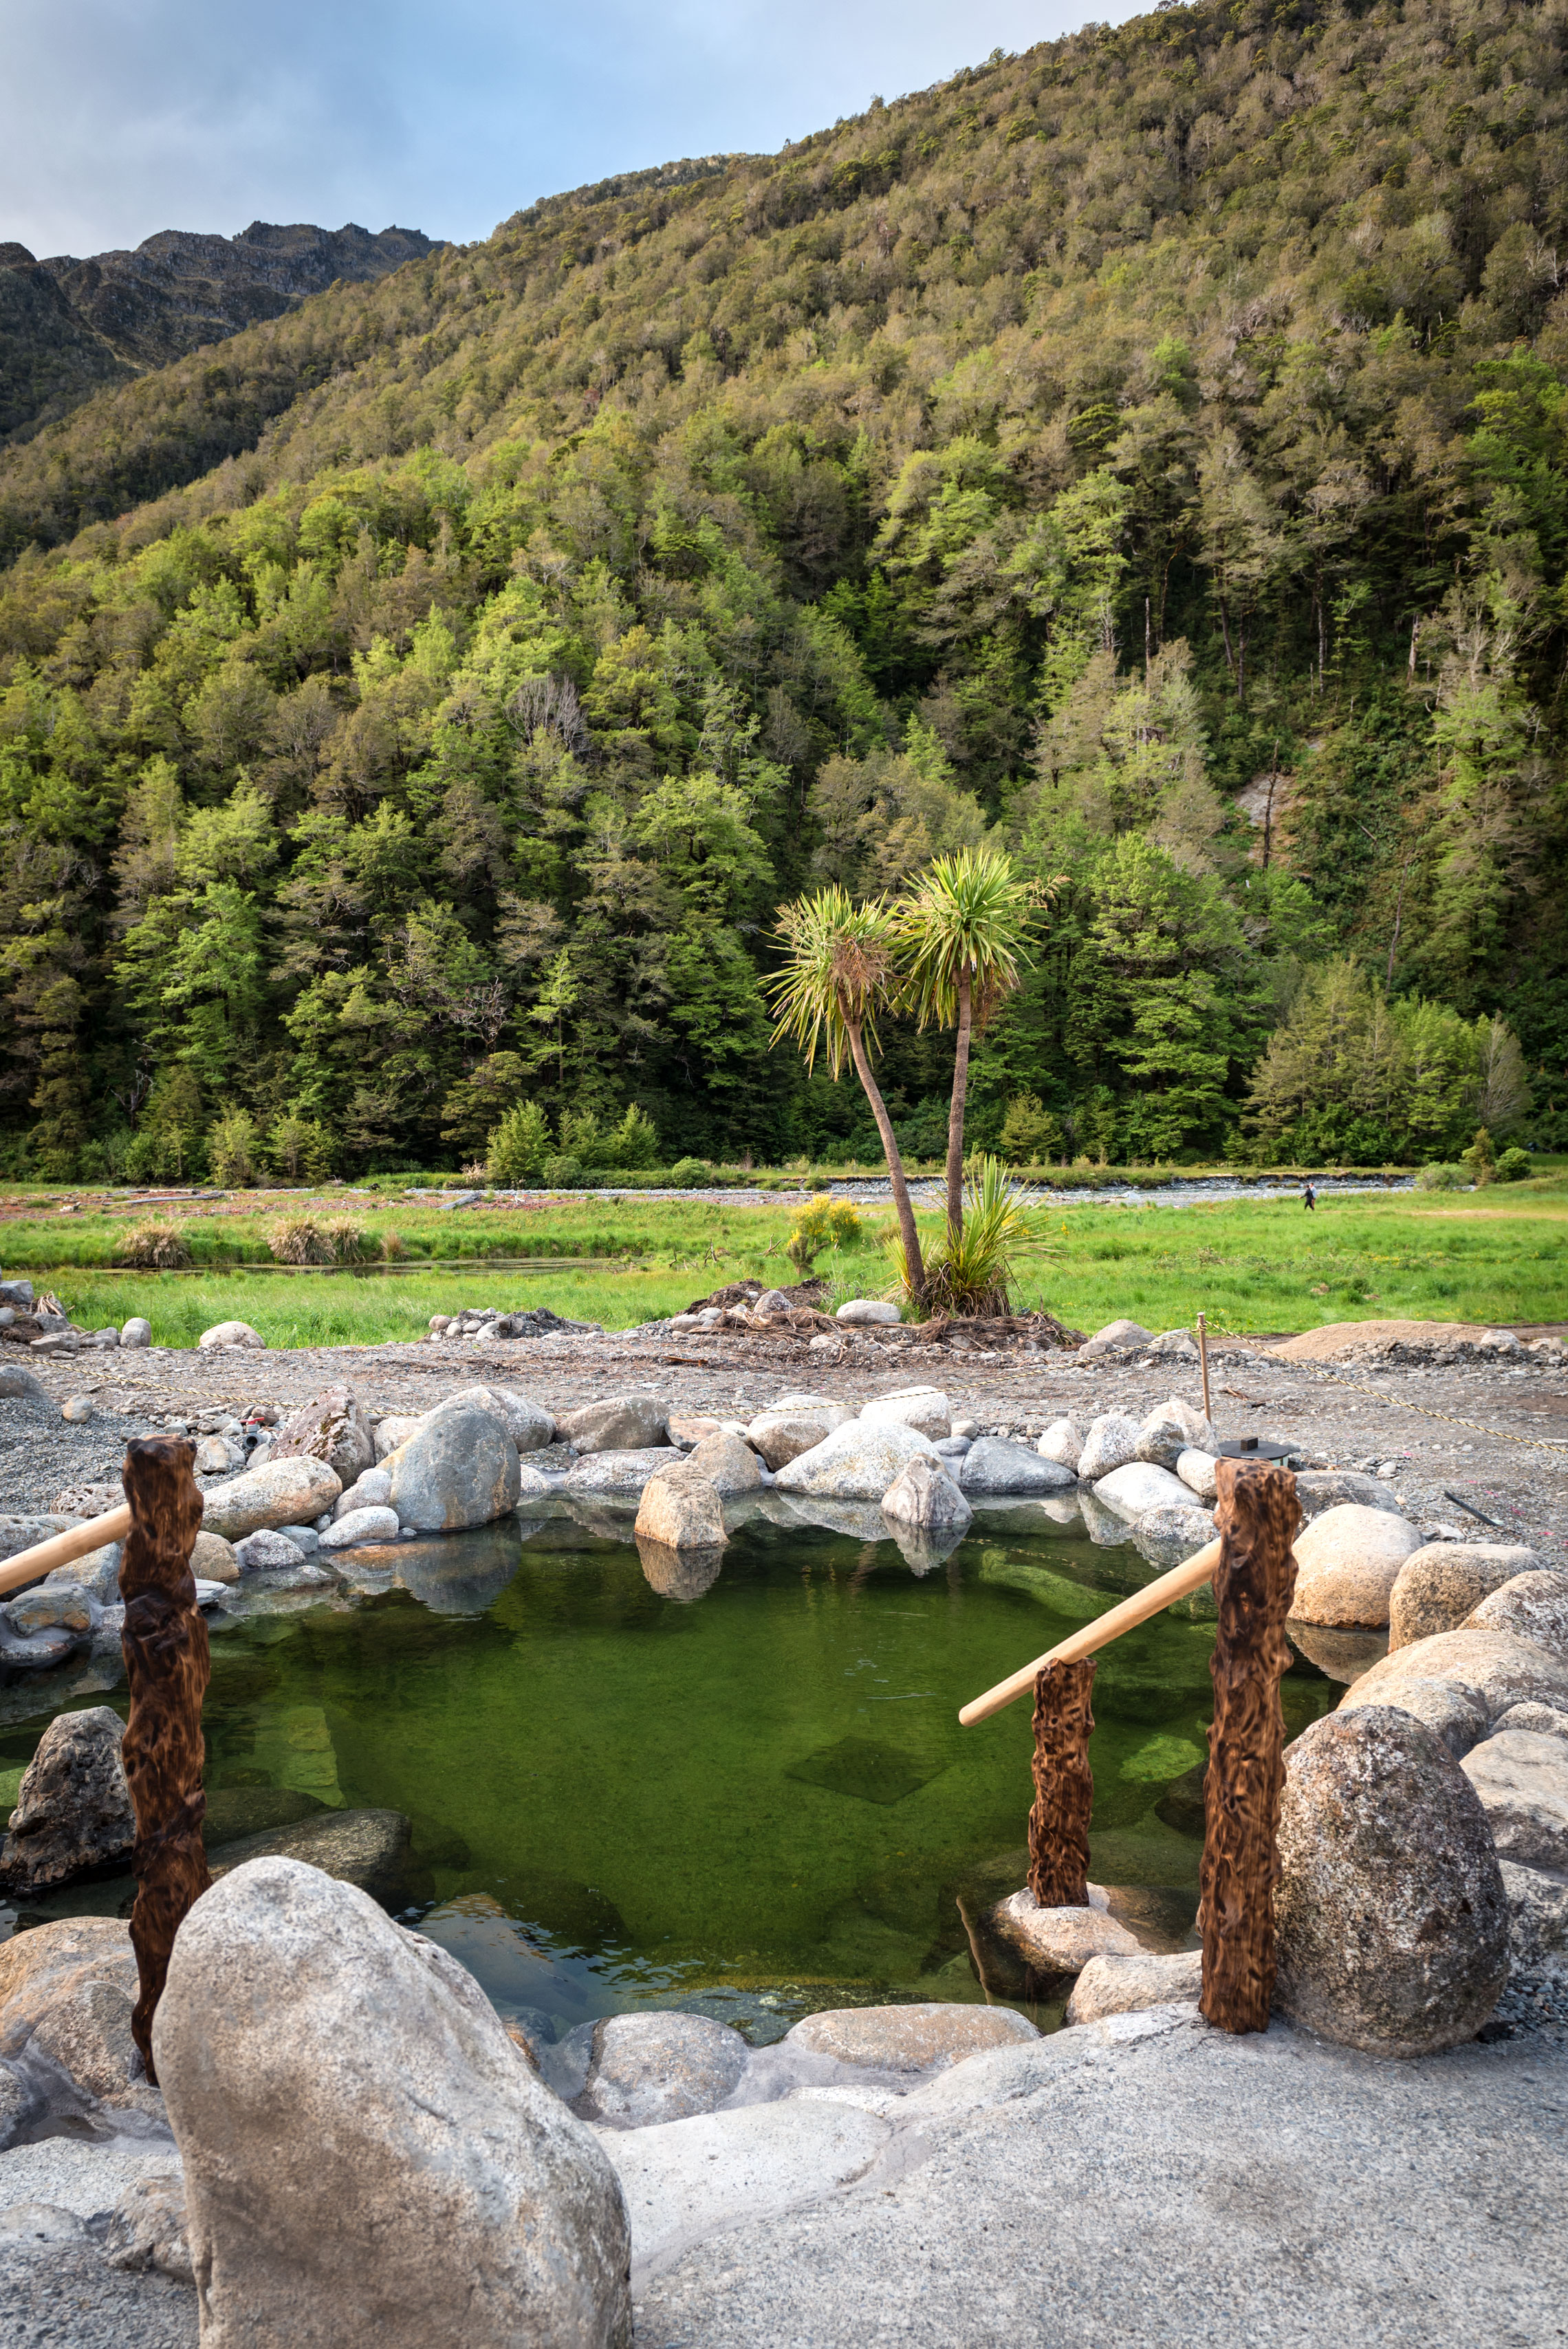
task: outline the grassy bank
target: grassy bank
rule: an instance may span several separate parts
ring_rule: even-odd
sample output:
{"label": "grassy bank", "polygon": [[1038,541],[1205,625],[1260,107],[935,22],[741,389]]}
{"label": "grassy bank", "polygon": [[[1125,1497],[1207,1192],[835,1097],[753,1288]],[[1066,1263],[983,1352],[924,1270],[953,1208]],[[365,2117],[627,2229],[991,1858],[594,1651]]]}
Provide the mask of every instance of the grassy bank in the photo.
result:
{"label": "grassy bank", "polygon": [[[1492,1322],[1568,1321],[1568,1183],[1560,1178],[1472,1194],[1326,1195],[1311,1216],[1295,1200],[1198,1201],[1178,1209],[1129,1203],[1042,1210],[1039,1244],[1018,1262],[1017,1299],[1088,1330],[1125,1313],[1156,1329],[1186,1324],[1202,1309],[1217,1331],[1295,1330],[1356,1318],[1410,1318]],[[431,1313],[476,1303],[512,1309],[539,1305],[615,1330],[671,1313],[718,1284],[748,1276],[784,1283],[796,1276],[781,1252],[789,1225],[786,1207],[656,1203],[541,1209],[525,1226],[538,1257],[603,1257],[604,1265],[492,1268],[489,1256],[522,1256],[516,1210],[477,1208],[459,1219],[426,1214],[447,1253],[464,1241],[471,1265],[452,1272],[419,1264],[365,1275],[218,1269],[190,1275],[109,1274],[83,1261],[86,1216],[69,1226],[75,1265],[62,1268],[59,1225],[12,1226],[5,1234],[5,1263],[53,1286],[77,1321],[93,1327],[146,1313],[159,1343],[184,1345],[220,1319],[246,1319],[274,1346],[372,1342],[418,1336]],[[818,1260],[834,1299],[886,1288],[889,1271],[876,1237],[891,1219],[875,1209],[867,1215],[869,1244]],[[194,1215],[182,1220],[195,1253],[242,1243],[244,1217],[221,1235]],[[392,1217],[366,1216],[366,1231],[393,1227]],[[413,1218],[399,1214],[395,1228],[413,1239]],[[920,1219],[934,1236],[938,1217]]]}

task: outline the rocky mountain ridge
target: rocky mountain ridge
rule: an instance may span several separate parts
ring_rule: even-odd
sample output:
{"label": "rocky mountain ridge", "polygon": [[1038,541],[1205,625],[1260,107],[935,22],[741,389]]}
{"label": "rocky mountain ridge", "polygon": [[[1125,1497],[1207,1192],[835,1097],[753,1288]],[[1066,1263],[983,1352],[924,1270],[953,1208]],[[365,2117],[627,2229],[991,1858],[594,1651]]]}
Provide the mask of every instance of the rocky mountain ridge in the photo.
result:
{"label": "rocky mountain ridge", "polygon": [[42,425],[68,413],[96,391],[167,365],[197,348],[281,315],[337,281],[365,283],[438,248],[423,233],[390,226],[377,234],[351,222],[334,232],[307,223],[279,225],[257,221],[234,238],[174,230],[159,232],[137,247],[85,257],[66,254],[39,259],[19,242],[0,243],[0,439],[26,439]]}

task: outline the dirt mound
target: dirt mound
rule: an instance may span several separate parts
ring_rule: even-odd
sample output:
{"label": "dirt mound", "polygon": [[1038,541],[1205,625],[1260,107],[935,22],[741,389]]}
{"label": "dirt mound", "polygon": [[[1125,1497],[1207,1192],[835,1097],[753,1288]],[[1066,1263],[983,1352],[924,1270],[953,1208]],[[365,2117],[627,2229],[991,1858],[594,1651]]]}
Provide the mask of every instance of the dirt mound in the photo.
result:
{"label": "dirt mound", "polygon": [[1299,1361],[1335,1361],[1348,1353],[1383,1352],[1398,1347],[1425,1354],[1455,1346],[1473,1347],[1501,1333],[1485,1325],[1405,1319],[1377,1319],[1324,1326],[1300,1334],[1269,1349],[1279,1359]]}
{"label": "dirt mound", "polygon": [[[724,1309],[751,1307],[761,1295],[773,1292],[770,1285],[752,1278],[726,1285],[696,1300],[682,1310],[693,1314],[712,1307]],[[826,1282],[820,1278],[812,1278],[801,1283],[776,1289],[792,1305],[810,1309],[818,1309],[826,1292]]]}

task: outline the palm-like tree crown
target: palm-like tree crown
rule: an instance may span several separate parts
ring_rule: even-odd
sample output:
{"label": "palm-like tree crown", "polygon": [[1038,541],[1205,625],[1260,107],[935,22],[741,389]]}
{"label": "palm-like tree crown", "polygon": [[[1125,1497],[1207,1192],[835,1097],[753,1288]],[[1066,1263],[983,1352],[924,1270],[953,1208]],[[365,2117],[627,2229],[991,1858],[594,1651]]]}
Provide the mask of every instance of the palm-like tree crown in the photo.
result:
{"label": "palm-like tree crown", "polygon": [[997,1001],[1016,988],[1033,961],[1024,944],[1028,922],[1037,906],[1033,891],[1015,877],[1009,858],[995,849],[965,849],[936,858],[896,912],[897,936],[912,996],[923,1024],[954,1025],[959,1019],[963,988],[967,983],[976,1025],[981,1028]]}
{"label": "palm-like tree crown", "polygon": [[786,947],[786,967],[764,985],[771,997],[776,1020],[772,1040],[790,1038],[799,1044],[810,1069],[819,1047],[825,1050],[830,1073],[837,1078],[848,1056],[851,1028],[861,1032],[870,1050],[876,1046],[876,1016],[900,989],[894,926],[882,897],[857,906],[841,886],[833,884],[782,909],[777,935]]}

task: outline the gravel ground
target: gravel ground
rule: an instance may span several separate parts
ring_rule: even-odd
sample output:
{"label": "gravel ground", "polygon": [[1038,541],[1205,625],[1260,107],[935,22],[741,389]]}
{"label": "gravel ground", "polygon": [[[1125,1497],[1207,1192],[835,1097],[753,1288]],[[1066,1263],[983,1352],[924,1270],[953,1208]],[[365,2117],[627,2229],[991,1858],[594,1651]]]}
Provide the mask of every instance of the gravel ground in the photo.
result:
{"label": "gravel ground", "polygon": [[[794,1390],[851,1402],[907,1384],[934,1383],[979,1423],[1032,1434],[1068,1407],[1087,1414],[1115,1406],[1142,1413],[1171,1393],[1202,1404],[1197,1367],[1086,1364],[1026,1347],[980,1349],[965,1340],[933,1343],[912,1337],[846,1336],[835,1357],[811,1354],[799,1338],[738,1333],[677,1338],[657,1324],[610,1335],[432,1342],[263,1353],[152,1350],[35,1364],[49,1402],[0,1401],[0,1512],[46,1509],[64,1486],[117,1475],[126,1440],[170,1414],[238,1413],[262,1402],[290,1411],[334,1381],[348,1381],[372,1412],[421,1411],[462,1387],[489,1379],[519,1389],[557,1413],[619,1391],[651,1389],[683,1412],[746,1417]],[[1448,1525],[1480,1539],[1504,1537],[1568,1556],[1568,1365],[1478,1363],[1385,1371],[1282,1362],[1257,1350],[1211,1349],[1212,1401],[1222,1435],[1283,1435],[1327,1465],[1393,1469],[1392,1485],[1414,1523]],[[77,1427],[59,1418],[59,1405],[78,1392],[92,1396],[96,1417]]]}

